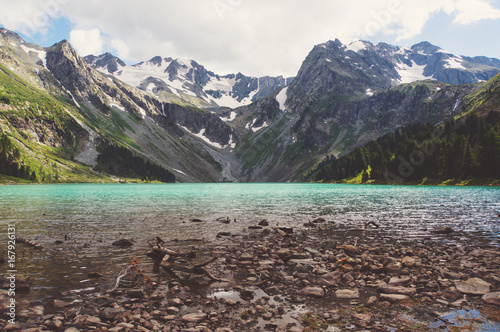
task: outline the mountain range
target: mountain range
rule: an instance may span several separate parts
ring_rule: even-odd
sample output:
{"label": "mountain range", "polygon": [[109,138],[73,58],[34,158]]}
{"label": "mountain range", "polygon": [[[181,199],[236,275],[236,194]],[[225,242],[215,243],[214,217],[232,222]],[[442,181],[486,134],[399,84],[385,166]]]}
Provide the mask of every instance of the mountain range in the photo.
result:
{"label": "mountain range", "polygon": [[360,41],[345,45],[338,40],[316,45],[306,58],[295,77],[252,77],[241,74],[215,74],[193,60],[157,56],[148,61],[130,65],[108,53],[81,57],[66,40],[47,48],[26,42],[14,32],[0,28],[0,118],[1,134],[9,139],[17,153],[3,151],[6,161],[33,170],[38,180],[63,182],[104,181],[123,177],[191,182],[246,181],[293,181],[301,178],[327,156],[340,156],[381,136],[413,123],[428,123],[436,127],[448,119],[458,118],[471,112],[473,97],[481,93],[497,93],[495,89],[484,91],[485,83],[500,72],[500,60],[491,58],[456,56],[427,42],[416,44],[410,48]]}

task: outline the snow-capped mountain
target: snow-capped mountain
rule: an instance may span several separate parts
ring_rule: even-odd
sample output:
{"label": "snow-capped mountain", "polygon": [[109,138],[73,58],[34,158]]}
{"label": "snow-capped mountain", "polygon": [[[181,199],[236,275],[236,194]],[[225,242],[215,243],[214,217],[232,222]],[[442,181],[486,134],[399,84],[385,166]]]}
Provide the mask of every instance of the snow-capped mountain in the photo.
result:
{"label": "snow-capped mountain", "polygon": [[[435,79],[444,83],[457,84],[470,84],[489,80],[500,71],[500,60],[492,58],[482,57],[473,57],[459,56],[455,55],[427,42],[422,42],[414,45],[410,48],[391,45],[384,43],[380,43],[376,45],[366,41],[357,41],[347,45],[341,45],[340,47],[344,52],[345,58],[349,58],[361,66],[365,59],[371,60],[380,58],[388,62],[387,75],[392,81],[393,85],[404,83],[410,83],[420,80],[431,79]],[[332,47],[332,42],[321,44],[320,47]],[[337,47],[339,43],[333,42]]]}
{"label": "snow-capped mountain", "polygon": [[204,108],[225,107],[234,108],[250,104],[254,101],[267,96],[279,88],[286,86],[292,82],[293,78],[275,77],[249,77],[240,73],[221,76],[207,69],[193,60],[178,58],[180,59],[164,58],[157,56],[149,60],[131,66],[127,66],[124,62],[110,54],[107,53],[99,56],[89,55],[84,58],[92,67],[107,75],[112,75],[126,83],[157,95],[167,101],[182,102]]}

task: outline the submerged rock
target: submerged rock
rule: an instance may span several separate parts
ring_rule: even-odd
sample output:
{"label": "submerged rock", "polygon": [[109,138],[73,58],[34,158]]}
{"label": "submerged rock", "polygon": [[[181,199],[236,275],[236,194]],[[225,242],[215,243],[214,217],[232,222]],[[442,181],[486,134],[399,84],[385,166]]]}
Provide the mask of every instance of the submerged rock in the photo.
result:
{"label": "submerged rock", "polygon": [[449,234],[454,232],[453,228],[452,228],[449,226],[438,226],[431,230],[431,233],[438,234]]}
{"label": "submerged rock", "polygon": [[136,242],[132,239],[121,239],[112,243],[112,245],[121,248],[128,248],[132,246]]}

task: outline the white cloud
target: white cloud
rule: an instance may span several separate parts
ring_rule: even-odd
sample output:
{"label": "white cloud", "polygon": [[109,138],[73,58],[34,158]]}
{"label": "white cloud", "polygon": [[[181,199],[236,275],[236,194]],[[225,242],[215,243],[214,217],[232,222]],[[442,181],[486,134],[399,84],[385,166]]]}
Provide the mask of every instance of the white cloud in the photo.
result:
{"label": "white cloud", "polygon": [[70,37],[69,41],[72,45],[77,51],[80,55],[85,56],[91,54],[102,54],[104,47],[104,43],[103,38],[99,29],[95,28],[91,30],[75,29],[70,32]]}
{"label": "white cloud", "polygon": [[493,8],[490,3],[484,1],[478,0],[463,0],[457,2],[457,9],[458,13],[454,19],[454,23],[458,23],[464,25],[469,25],[480,21],[486,19],[500,19],[500,10]]}
{"label": "white cloud", "polygon": [[68,0],[44,0],[40,1],[34,0],[16,1],[4,0],[0,0],[0,24],[4,25],[5,28],[17,31],[28,35],[32,35],[38,33],[46,33],[51,24],[51,20],[58,18],[61,14],[61,10]]}
{"label": "white cloud", "polygon": [[126,43],[123,41],[119,39],[112,39],[110,42],[110,46],[116,51],[116,55],[120,58],[126,59],[129,58],[129,49]]}
{"label": "white cloud", "polygon": [[56,5],[54,10],[48,10],[38,4],[44,1],[32,0],[16,1],[0,0],[0,24],[16,30],[37,13],[48,18],[63,14],[71,21],[75,28],[72,33],[71,42],[82,53],[98,53],[102,51],[111,51],[128,62],[138,62],[158,55],[163,56],[192,58],[209,69],[221,74],[240,71],[252,75],[295,75],[303,60],[314,45],[337,37],[345,42],[358,38],[370,39],[374,35],[386,35],[388,40],[404,41],[420,35],[427,22],[438,13],[450,15],[456,25],[467,25],[488,19],[500,19],[500,11],[488,0],[386,0],[382,1],[364,0],[353,1],[337,0],[308,1],[302,0],[273,1],[265,0],[192,0],[188,1],[164,0],[151,0],[141,3],[119,0],[72,0],[70,4],[64,5],[68,0],[46,0]]}

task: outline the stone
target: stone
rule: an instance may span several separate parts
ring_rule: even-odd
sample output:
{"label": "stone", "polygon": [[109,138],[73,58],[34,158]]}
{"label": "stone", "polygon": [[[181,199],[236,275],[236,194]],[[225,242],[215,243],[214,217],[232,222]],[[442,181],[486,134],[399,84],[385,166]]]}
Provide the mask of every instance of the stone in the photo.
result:
{"label": "stone", "polygon": [[378,299],[376,296],[370,296],[367,301],[366,304],[367,305],[369,306],[374,304],[377,303]]}
{"label": "stone", "polygon": [[80,332],[77,328],[73,327],[70,327],[66,329],[65,328],[64,332]]}
{"label": "stone", "polygon": [[392,277],[389,282],[389,285],[396,286],[401,286],[406,285],[411,281],[411,277],[409,276],[403,276],[399,277],[395,276],[397,277]]}
{"label": "stone", "polygon": [[94,316],[90,316],[86,318],[86,323],[95,324],[97,324],[101,322],[101,319],[98,317]]}
{"label": "stone", "polygon": [[258,224],[260,226],[269,226],[269,223],[267,219],[265,219],[261,220]]}
{"label": "stone", "polygon": [[493,292],[491,293],[485,294],[482,298],[483,301],[489,304],[493,304],[499,306],[500,306],[500,292]]}
{"label": "stone", "polygon": [[490,292],[491,284],[479,278],[471,278],[466,281],[459,281],[455,282],[455,285],[458,291],[462,293],[474,295],[482,295],[486,294]]}
{"label": "stone", "polygon": [[206,319],[207,318],[207,314],[205,313],[190,313],[192,314],[187,314],[183,316],[182,315],[182,320],[186,322],[197,323],[198,323]]}
{"label": "stone", "polygon": [[454,230],[449,226],[438,226],[431,230],[431,233],[440,234],[449,234],[454,232]]}
{"label": "stone", "polygon": [[402,264],[407,267],[412,267],[416,264],[416,260],[414,258],[407,256],[405,256],[402,261]]}
{"label": "stone", "polygon": [[339,298],[346,299],[350,299],[359,298],[360,295],[358,290],[356,289],[351,290],[347,289],[336,290],[335,295]]}
{"label": "stone", "polygon": [[380,299],[383,301],[393,302],[392,303],[403,301],[409,299],[409,296],[401,294],[380,294]]}
{"label": "stone", "polygon": [[183,301],[179,298],[173,298],[168,300],[169,305],[173,306],[180,307],[184,305]]}
{"label": "stone", "polygon": [[144,297],[144,290],[140,289],[131,289],[127,291],[127,295],[131,298],[140,298]]}
{"label": "stone", "polygon": [[371,320],[372,316],[368,314],[355,314],[352,316],[362,321],[367,322]]}
{"label": "stone", "polygon": [[66,302],[59,300],[55,299],[53,304],[54,308],[63,308],[67,307],[71,305],[71,303]]}
{"label": "stone", "polygon": [[121,239],[112,243],[112,245],[121,248],[130,248],[136,242],[132,239]]}
{"label": "stone", "polygon": [[444,272],[444,276],[449,279],[456,280],[463,278],[461,277],[463,276],[459,273],[447,271],[448,272]]}
{"label": "stone", "polygon": [[107,320],[114,320],[117,315],[124,312],[124,309],[106,308],[103,310],[102,310],[100,314],[99,313],[100,318]]}
{"label": "stone", "polygon": [[134,325],[129,323],[122,322],[118,324],[115,326],[124,328],[129,329],[135,329],[135,326]]}
{"label": "stone", "polygon": [[299,292],[300,294],[309,296],[322,297],[325,293],[323,289],[323,288],[315,286],[310,286],[306,287]]}
{"label": "stone", "polygon": [[359,249],[356,247],[352,245],[339,245],[335,248],[344,250],[346,253],[351,254],[357,254],[359,253]]}
{"label": "stone", "polygon": [[264,313],[262,317],[263,317],[264,320],[270,320],[273,316],[274,315],[270,312],[265,312],[267,313]]}
{"label": "stone", "polygon": [[416,288],[413,288],[401,286],[395,286],[389,285],[381,288],[381,291],[385,293],[395,294],[414,295],[416,292]]}

